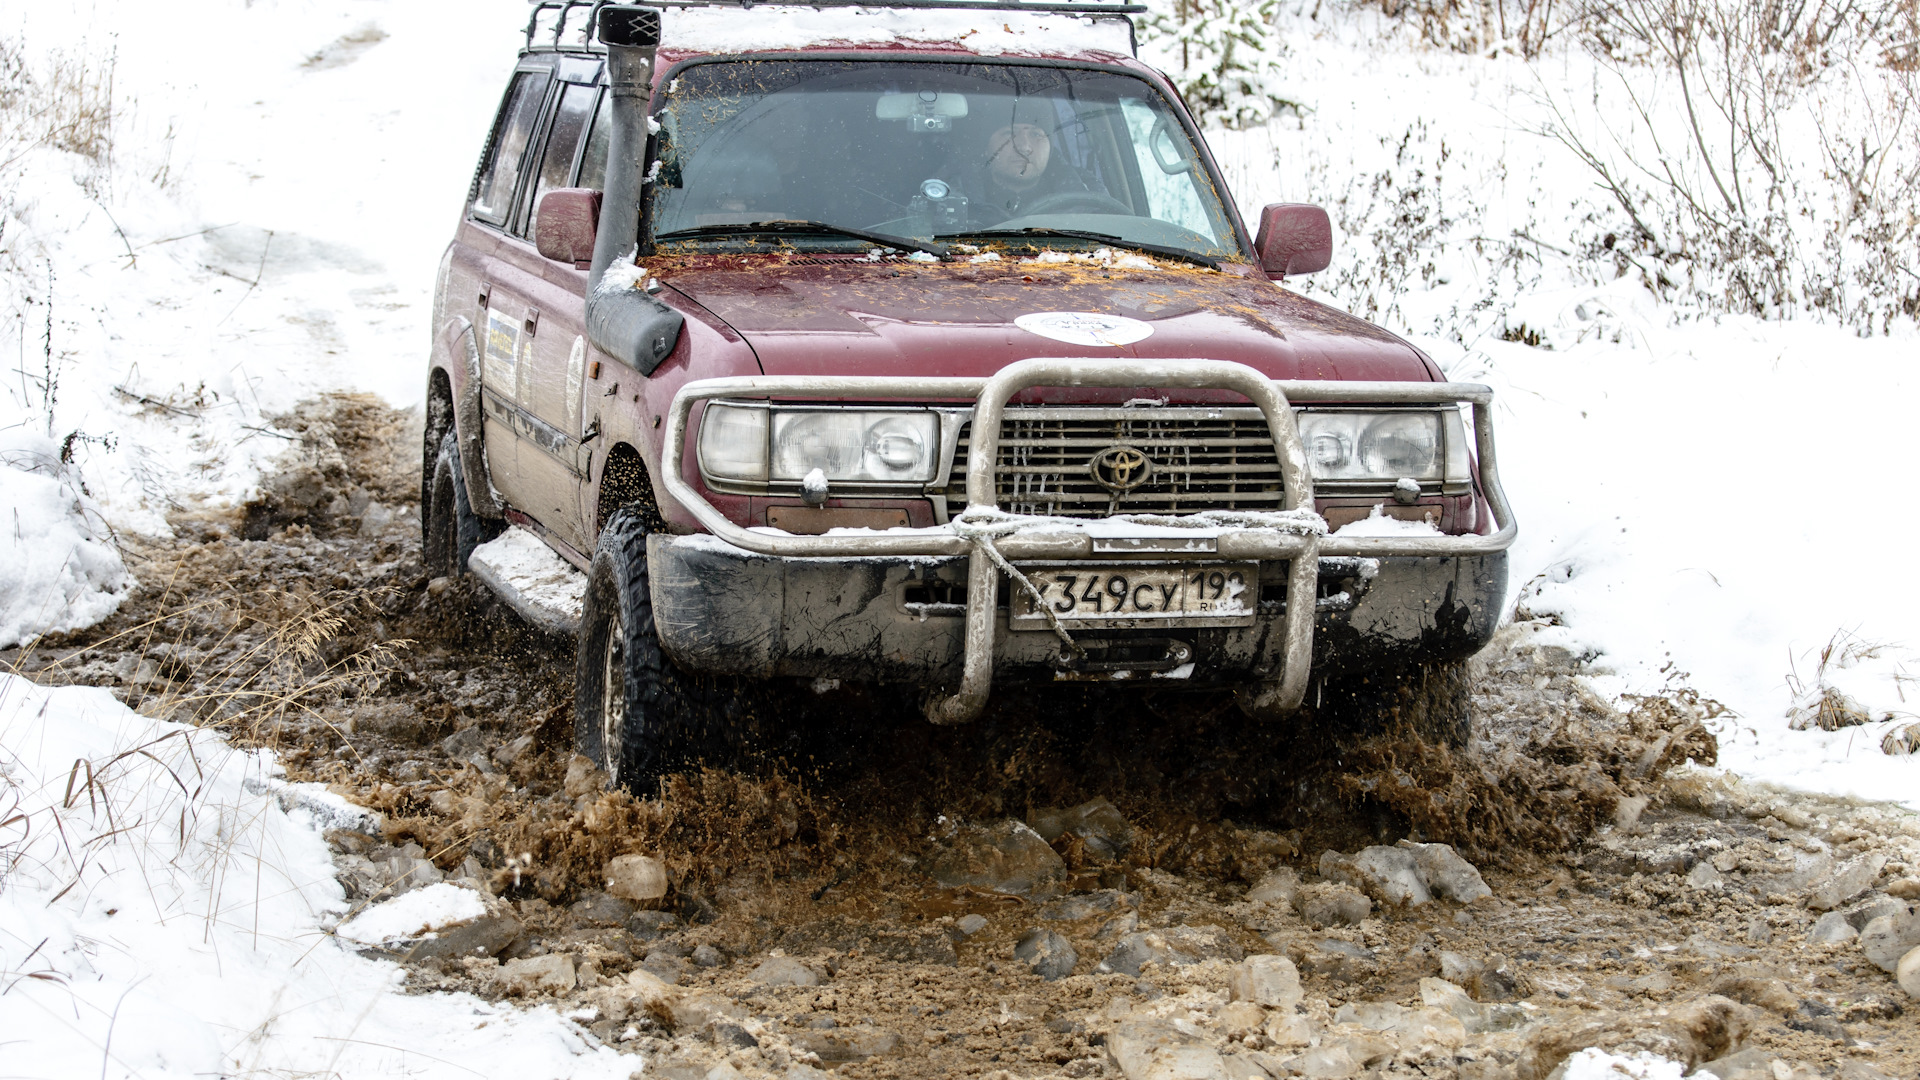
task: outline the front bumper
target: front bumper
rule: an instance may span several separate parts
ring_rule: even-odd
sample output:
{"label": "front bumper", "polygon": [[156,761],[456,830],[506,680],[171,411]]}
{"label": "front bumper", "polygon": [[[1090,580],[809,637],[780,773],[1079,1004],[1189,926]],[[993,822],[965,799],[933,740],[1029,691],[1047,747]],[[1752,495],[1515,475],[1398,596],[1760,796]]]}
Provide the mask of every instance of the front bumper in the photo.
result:
{"label": "front bumper", "polygon": [[[648,541],[655,624],[667,652],[688,669],[768,677],[792,676],[952,687],[963,677],[966,644],[965,592],[970,557],[785,558],[748,552],[705,537],[652,536]],[[1504,552],[1456,557],[1318,558],[1313,619],[1313,669],[1351,670],[1376,664],[1465,658],[1489,641],[1502,611],[1508,556]],[[1287,562],[1261,564],[1262,601],[1251,626],[1133,630],[1075,628],[1072,636],[1090,655],[1074,658],[1048,629],[1010,629],[1004,587],[993,616],[992,667],[997,683],[1128,677],[1168,687],[1240,687],[1271,679],[1285,660]]]}
{"label": "front bumper", "polygon": [[[1505,585],[1505,552],[1518,532],[1498,481],[1487,388],[1476,384],[1277,382],[1244,365],[1206,360],[1031,359],[1010,365],[989,379],[923,378],[750,377],[689,382],[677,393],[663,437],[662,484],[713,536],[652,538],[648,550],[656,621],[667,651],[690,669],[873,679],[895,677],[952,687],[927,710],[934,722],[955,724],[979,714],[995,676],[1112,676],[1120,671],[1230,682],[1260,684],[1245,700],[1255,713],[1284,713],[1302,704],[1314,662],[1346,666],[1394,652],[1412,660],[1466,655],[1484,643],[1498,617]],[[1182,545],[1147,542],[1128,555],[1123,518],[1098,530],[1000,514],[995,504],[999,433],[1007,400],[1033,386],[1216,388],[1244,395],[1265,414],[1283,476],[1282,514],[1227,516],[1192,530]],[[741,527],[723,515],[687,481],[688,418],[695,403],[716,397],[777,397],[975,399],[967,479],[968,510],[953,527],[802,536]],[[1479,487],[1493,516],[1494,532],[1474,535],[1327,536],[1315,515],[1312,482],[1292,408],[1291,401],[1472,404]],[[1164,564],[1217,560],[1260,564],[1261,610],[1253,625],[1215,630],[1082,631],[1101,646],[1065,660],[1055,634],[1009,629],[1002,594],[1005,569],[1020,563],[1084,561],[1117,556]],[[929,598],[964,593],[963,602],[915,606],[904,598],[913,587]],[[1341,590],[1322,581],[1362,582]]]}

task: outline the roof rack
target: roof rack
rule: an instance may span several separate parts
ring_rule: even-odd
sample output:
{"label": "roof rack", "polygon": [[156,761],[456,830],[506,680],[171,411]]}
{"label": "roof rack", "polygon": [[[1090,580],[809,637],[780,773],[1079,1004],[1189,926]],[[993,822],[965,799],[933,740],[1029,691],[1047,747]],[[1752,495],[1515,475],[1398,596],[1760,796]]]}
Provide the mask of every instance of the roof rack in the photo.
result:
{"label": "roof rack", "polygon": [[[626,5],[662,8],[736,8],[746,12],[757,6],[790,6],[824,8],[844,7],[1008,11],[1116,16],[1125,18],[1148,11],[1144,4],[1096,0],[901,0],[616,0]],[[527,50],[562,49],[573,51],[604,51],[604,47],[594,37],[598,9],[615,0],[532,0],[532,10],[525,31]],[[577,30],[576,42],[569,43],[564,40],[570,26]],[[576,22],[572,17],[576,11],[586,11],[587,19]]]}

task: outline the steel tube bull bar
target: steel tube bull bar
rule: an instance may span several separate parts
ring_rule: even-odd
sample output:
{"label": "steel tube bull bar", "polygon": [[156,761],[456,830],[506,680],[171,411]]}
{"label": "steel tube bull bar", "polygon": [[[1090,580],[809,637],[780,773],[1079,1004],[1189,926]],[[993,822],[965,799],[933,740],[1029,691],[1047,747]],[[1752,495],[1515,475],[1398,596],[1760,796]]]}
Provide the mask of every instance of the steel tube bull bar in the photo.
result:
{"label": "steel tube bull bar", "polygon": [[804,536],[746,528],[728,519],[685,479],[689,420],[695,403],[720,398],[975,400],[966,482],[970,513],[997,512],[995,467],[1002,419],[1009,399],[1029,387],[1138,387],[1231,390],[1260,407],[1269,425],[1283,482],[1282,509],[1313,510],[1312,482],[1292,405],[1310,402],[1364,405],[1468,403],[1472,405],[1480,492],[1493,515],[1492,532],[1457,536],[1337,537],[1255,526],[1213,529],[1215,552],[1154,552],[1157,561],[1203,558],[1289,562],[1284,653],[1280,671],[1241,699],[1255,716],[1274,716],[1300,707],[1309,683],[1318,560],[1321,556],[1444,557],[1490,554],[1510,547],[1518,528],[1499,481],[1491,418],[1492,390],[1481,384],[1271,380],[1248,365],[1205,359],[1128,360],[1037,357],[1013,363],[989,378],[758,376],[691,381],[677,391],[664,428],[659,485],[715,537],[744,550],[778,557],[970,556],[962,677],[954,693],[928,701],[928,719],[945,724],[965,722],[980,713],[991,689],[1000,570],[980,545],[990,543],[1007,560],[1075,560],[1093,556],[1092,536],[1070,531],[1019,532],[983,541],[940,529],[895,529],[876,533]]}

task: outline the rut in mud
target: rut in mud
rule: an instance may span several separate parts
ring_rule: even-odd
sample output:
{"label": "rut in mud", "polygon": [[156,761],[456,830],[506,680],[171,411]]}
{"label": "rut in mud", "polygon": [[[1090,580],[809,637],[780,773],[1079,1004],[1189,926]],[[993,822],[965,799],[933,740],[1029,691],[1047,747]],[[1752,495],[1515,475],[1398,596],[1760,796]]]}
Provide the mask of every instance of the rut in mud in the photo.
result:
{"label": "rut in mud", "polygon": [[[1535,647],[1523,622],[1476,660],[1479,732],[1465,753],[1397,734],[1341,742],[1305,718],[1279,729],[1250,724],[1223,698],[1104,694],[1080,687],[1009,696],[975,725],[936,730],[898,693],[782,685],[759,719],[764,753],[750,768],[674,776],[648,799],[613,792],[571,749],[572,644],[533,631],[468,581],[428,580],[418,555],[418,423],[363,397],[315,400],[278,423],[300,440],[259,501],[237,515],[178,518],[170,541],[126,541],[142,588],[108,624],[7,659],[43,680],[107,685],[143,712],[223,726],[240,742],[275,749],[293,781],[315,781],[380,814],[375,832],[332,834],[347,894],[360,907],[445,877],[489,893],[490,915],[442,936],[369,948],[410,965],[413,986],[555,1002],[603,1042],[646,1056],[651,1076],[804,1075],[819,1067],[851,1076],[1147,1076],[1155,1061],[1201,1061],[1199,1075],[1541,1076],[1582,1045],[1649,1049],[1697,1062],[1746,1052],[1768,1075],[1914,1076],[1920,1060],[1911,1001],[1860,947],[1858,931],[1919,896],[1920,828],[1910,815],[1715,784],[1677,766],[1713,760],[1712,705],[1682,691],[1619,713],[1584,690],[1575,658]],[[1382,902],[1380,883],[1324,857],[1404,840],[1449,844],[1480,868],[1492,896],[1401,908]],[[637,902],[606,893],[609,861],[635,853],[664,863],[666,895]],[[1302,985],[1275,998],[1254,986],[1265,954],[1286,958]]]}

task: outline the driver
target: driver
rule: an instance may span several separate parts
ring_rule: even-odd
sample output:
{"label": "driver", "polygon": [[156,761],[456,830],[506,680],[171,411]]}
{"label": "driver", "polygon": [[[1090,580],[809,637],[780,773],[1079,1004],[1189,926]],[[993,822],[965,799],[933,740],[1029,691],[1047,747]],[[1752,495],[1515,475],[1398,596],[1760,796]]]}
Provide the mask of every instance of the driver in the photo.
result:
{"label": "driver", "polygon": [[1094,190],[1070,163],[1054,156],[1051,133],[1058,125],[1051,103],[1041,99],[1017,100],[1007,123],[994,127],[983,148],[985,169],[980,212],[994,223],[1020,216],[1048,196],[1065,192],[1086,192]]}

